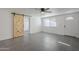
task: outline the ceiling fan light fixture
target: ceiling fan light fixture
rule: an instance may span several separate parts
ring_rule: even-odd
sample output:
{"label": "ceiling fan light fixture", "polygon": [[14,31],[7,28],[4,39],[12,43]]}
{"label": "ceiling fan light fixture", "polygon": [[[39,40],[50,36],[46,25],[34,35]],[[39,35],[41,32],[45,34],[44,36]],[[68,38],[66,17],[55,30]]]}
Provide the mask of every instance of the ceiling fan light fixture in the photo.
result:
{"label": "ceiling fan light fixture", "polygon": [[41,12],[41,14],[44,14],[46,12]]}

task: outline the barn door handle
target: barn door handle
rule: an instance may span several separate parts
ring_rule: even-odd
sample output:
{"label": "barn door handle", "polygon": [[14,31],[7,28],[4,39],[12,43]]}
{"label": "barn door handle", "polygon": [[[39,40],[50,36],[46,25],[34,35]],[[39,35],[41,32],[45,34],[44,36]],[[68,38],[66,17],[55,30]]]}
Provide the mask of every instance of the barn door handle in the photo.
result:
{"label": "barn door handle", "polygon": [[66,26],[67,25],[64,25],[64,29]]}

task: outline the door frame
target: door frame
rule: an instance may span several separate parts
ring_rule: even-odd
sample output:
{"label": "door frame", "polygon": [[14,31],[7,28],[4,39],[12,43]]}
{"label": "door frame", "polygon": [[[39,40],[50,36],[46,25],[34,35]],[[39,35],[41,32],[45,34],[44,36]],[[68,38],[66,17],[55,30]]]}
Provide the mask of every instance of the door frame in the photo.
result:
{"label": "door frame", "polygon": [[28,32],[30,33],[30,18],[32,17],[25,15],[23,16],[25,17],[29,17],[28,21],[29,23],[28,29],[29,28]]}

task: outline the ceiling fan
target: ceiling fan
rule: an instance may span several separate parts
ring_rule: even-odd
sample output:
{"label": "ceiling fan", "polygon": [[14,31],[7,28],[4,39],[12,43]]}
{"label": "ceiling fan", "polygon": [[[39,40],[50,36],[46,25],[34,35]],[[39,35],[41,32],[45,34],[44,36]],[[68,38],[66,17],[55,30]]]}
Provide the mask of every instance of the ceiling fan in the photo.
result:
{"label": "ceiling fan", "polygon": [[50,11],[50,8],[40,8],[42,14],[43,13],[51,13],[53,11]]}

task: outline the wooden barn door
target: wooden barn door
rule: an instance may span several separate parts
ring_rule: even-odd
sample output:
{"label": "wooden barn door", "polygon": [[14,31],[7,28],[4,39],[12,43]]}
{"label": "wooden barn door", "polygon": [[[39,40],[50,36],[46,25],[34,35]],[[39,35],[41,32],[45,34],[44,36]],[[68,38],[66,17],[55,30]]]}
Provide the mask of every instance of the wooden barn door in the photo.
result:
{"label": "wooden barn door", "polygon": [[24,34],[24,16],[22,15],[15,14],[14,16],[13,29],[13,36],[14,38],[17,37],[25,35]]}

